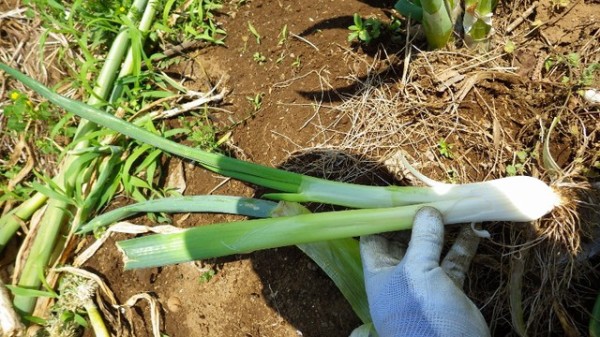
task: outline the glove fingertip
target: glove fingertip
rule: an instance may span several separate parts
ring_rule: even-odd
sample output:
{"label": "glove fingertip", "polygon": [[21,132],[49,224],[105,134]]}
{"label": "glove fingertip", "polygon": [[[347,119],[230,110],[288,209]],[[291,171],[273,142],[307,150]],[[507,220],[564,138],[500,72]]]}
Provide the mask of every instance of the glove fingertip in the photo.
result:
{"label": "glove fingertip", "polygon": [[424,230],[438,230],[434,224],[442,224],[442,232],[443,230],[443,221],[442,214],[436,209],[432,207],[426,206],[418,210],[415,215],[414,222],[414,226],[412,227],[417,227]]}
{"label": "glove fingertip", "polygon": [[441,213],[433,207],[423,207],[416,213],[413,225],[411,240],[408,247],[405,258],[420,263],[427,263],[427,267],[439,266],[439,262],[443,243],[444,233],[444,227]]}

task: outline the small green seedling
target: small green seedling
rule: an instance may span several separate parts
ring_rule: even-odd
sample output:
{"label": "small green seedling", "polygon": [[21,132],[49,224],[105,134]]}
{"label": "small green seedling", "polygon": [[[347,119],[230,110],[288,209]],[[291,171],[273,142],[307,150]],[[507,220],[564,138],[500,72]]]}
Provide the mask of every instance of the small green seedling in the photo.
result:
{"label": "small green seedling", "polygon": [[256,29],[251,23],[252,22],[248,21],[248,28],[249,30],[255,38],[256,39],[256,43],[259,44],[261,43],[261,36]]}
{"label": "small green seedling", "polygon": [[284,25],[281,31],[278,36],[278,45],[284,45],[287,40],[289,34],[287,25],[288,24]]}
{"label": "small green seedling", "polygon": [[293,62],[292,65],[292,66],[296,68],[300,68],[301,66],[302,65],[300,56],[296,56],[296,57]]}
{"label": "small green seedling", "polygon": [[263,94],[262,93],[258,93],[254,96],[247,96],[246,98],[252,105],[255,112],[259,110],[261,110],[260,109],[262,105],[262,98]]}
{"label": "small green seedling", "polygon": [[278,64],[280,64],[284,60],[286,56],[286,52],[284,51],[282,51],[279,55],[275,62]]}
{"label": "small green seedling", "polygon": [[208,269],[210,270],[206,271],[200,275],[199,279],[199,283],[202,284],[208,283],[216,274],[216,271],[213,269]]}
{"label": "small green seedling", "polygon": [[259,52],[255,52],[253,55],[253,60],[258,63],[261,64],[265,63],[266,62],[266,58],[263,54]]}
{"label": "small green seedling", "polygon": [[447,158],[450,159],[454,158],[454,154],[452,152],[453,144],[448,143],[445,139],[441,138],[440,138],[438,142],[437,147],[439,152],[442,156]]}
{"label": "small green seedling", "polygon": [[528,152],[526,150],[522,150],[515,153],[515,156],[512,164],[507,166],[506,169],[506,174],[509,176],[515,176],[519,174],[523,174],[525,167],[525,165],[527,161],[530,156]]}
{"label": "small green seedling", "polygon": [[382,23],[378,19],[371,18],[364,20],[356,13],[354,15],[354,24],[347,28],[351,31],[348,37],[348,41],[351,42],[357,40],[362,43],[369,44],[372,40],[376,39],[380,36]]}
{"label": "small green seedling", "polygon": [[512,54],[515,52],[516,48],[516,44],[511,40],[507,40],[504,46],[503,50],[508,54]]}

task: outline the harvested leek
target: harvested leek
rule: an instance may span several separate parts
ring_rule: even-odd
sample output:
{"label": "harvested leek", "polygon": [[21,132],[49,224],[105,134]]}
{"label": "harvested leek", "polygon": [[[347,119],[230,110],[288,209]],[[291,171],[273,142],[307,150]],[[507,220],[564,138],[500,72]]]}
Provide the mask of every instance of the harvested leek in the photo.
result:
{"label": "harvested leek", "polygon": [[[554,192],[551,198],[537,198],[541,202],[534,206],[517,208],[505,194],[502,199],[485,197],[486,189],[503,180],[496,180],[488,183],[461,185],[471,189],[475,185],[481,190],[479,196],[455,199],[441,199],[434,202],[387,208],[353,210],[299,215],[278,218],[214,224],[192,228],[178,233],[155,235],[123,241],[118,244],[126,256],[126,268],[142,268],[235,254],[252,252],[256,250],[365,235],[411,228],[414,215],[421,207],[428,206],[436,208],[444,215],[444,223],[449,224],[489,221],[532,221],[542,216],[554,208]],[[546,193],[552,190],[539,181],[532,178],[517,186],[522,186],[534,181],[533,188],[544,187],[541,192]],[[531,203],[534,194],[520,192],[521,202],[527,199]],[[490,191],[497,197],[504,192],[515,192],[509,188],[494,192],[493,186]],[[533,208],[538,208],[537,213],[527,212]]]}
{"label": "harvested leek", "polygon": [[[143,251],[144,254],[164,249],[154,263],[172,263],[191,258],[218,256],[286,245],[334,239],[409,228],[415,211],[426,205],[441,210],[446,224],[492,221],[512,221],[523,222],[536,220],[561,204],[561,198],[552,188],[536,178],[519,176],[462,185],[437,183],[422,177],[429,187],[401,187],[397,186],[377,187],[335,182],[271,168],[184,146],[158,136],[91,106],[58,95],[31,78],[1,63],[1,68],[52,102],[81,117],[135,139],[176,155],[195,160],[208,169],[228,176],[285,192],[268,194],[264,197],[278,200],[302,202],[319,202],[358,208],[383,208],[379,210],[362,210],[302,215],[277,219],[255,220],[243,223],[212,225],[175,234],[160,236],[155,243],[163,247]],[[220,241],[208,240],[201,255],[189,255],[180,249],[212,235],[221,235]],[[174,244],[168,242],[167,237],[175,238],[180,243]],[[130,249],[131,243],[123,244],[123,249]],[[136,261],[132,260],[129,265],[134,266]]]}
{"label": "harvested leek", "polygon": [[559,195],[550,187],[543,182],[533,177],[517,176],[482,182],[467,184],[442,184],[429,181],[429,187],[406,187],[392,186],[382,187],[359,185],[330,181],[272,168],[185,146],[161,137],[89,105],[60,96],[36,81],[14,69],[0,63],[0,68],[10,74],[41,95],[70,112],[92,122],[123,134],[139,141],[156,147],[166,152],[196,161],[207,169],[227,176],[284,192],[267,194],[264,197],[279,200],[301,202],[319,202],[357,208],[381,208],[428,203],[437,208],[437,203],[452,204],[439,209],[443,212],[445,223],[481,222],[486,221],[533,221],[548,213],[561,203]]}
{"label": "harvested leek", "polygon": [[[543,182],[535,178],[519,176],[462,185],[438,183],[424,177],[416,171],[412,172],[429,186],[425,187],[401,187],[397,186],[377,187],[335,182],[271,168],[184,146],[158,136],[86,104],[68,99],[58,95],[34,80],[1,63],[0,69],[4,70],[46,98],[70,112],[95,123],[170,153],[194,160],[209,170],[235,178],[280,191],[264,195],[268,198],[285,201],[282,205],[296,205],[289,202],[320,202],[365,209],[310,214],[283,212],[283,217],[206,225],[170,234],[152,235],[120,242],[119,246],[126,257],[126,268],[142,268],[248,252],[256,250],[291,245],[299,245],[410,228],[415,213],[424,206],[434,207],[442,213],[446,224],[493,221],[510,221],[523,222],[536,220],[563,204],[560,195]],[[90,230],[97,225],[93,224],[83,226],[82,231]],[[330,247],[319,248],[318,253],[335,250]],[[123,211],[121,215],[129,214],[132,209]],[[268,216],[276,216],[272,211]]]}
{"label": "harvested leek", "polygon": [[[81,232],[103,227],[139,213],[152,212],[203,212],[236,214],[259,218],[291,216],[310,213],[309,210],[296,203],[278,203],[270,201],[251,198],[228,196],[199,195],[196,196],[172,197],[142,202],[122,207],[98,216],[81,228]],[[364,288],[364,283],[358,241],[351,238],[342,239],[302,244],[297,246],[325,271],[325,272],[334,282],[360,318],[365,323],[370,322],[370,316]]]}

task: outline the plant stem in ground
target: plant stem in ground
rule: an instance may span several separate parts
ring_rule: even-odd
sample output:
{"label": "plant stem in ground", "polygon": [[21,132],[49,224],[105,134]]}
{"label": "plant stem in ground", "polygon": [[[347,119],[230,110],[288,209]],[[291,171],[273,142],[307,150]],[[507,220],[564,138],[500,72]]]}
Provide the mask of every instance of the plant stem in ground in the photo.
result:
{"label": "plant stem in ground", "polygon": [[48,198],[44,194],[37,192],[30,198],[22,203],[16,208],[12,210],[0,218],[0,253],[6,245],[25,221],[31,218],[34,212],[44,205]]}
{"label": "plant stem in ground", "polygon": [[421,3],[423,10],[423,22],[422,22],[425,35],[428,42],[429,48],[434,49],[444,48],[450,40],[454,29],[454,24],[443,0],[423,0]]}
{"label": "plant stem in ground", "polygon": [[486,46],[490,35],[492,31],[492,18],[495,5],[493,0],[465,0],[465,10],[463,20],[464,37],[467,45],[472,46],[480,44],[481,45]]}

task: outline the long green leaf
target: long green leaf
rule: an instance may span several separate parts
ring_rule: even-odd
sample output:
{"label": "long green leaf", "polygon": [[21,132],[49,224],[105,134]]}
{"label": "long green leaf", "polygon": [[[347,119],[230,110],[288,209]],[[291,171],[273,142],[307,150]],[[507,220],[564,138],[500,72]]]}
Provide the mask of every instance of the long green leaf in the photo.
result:
{"label": "long green leaf", "polygon": [[98,216],[80,228],[77,233],[85,233],[121,220],[139,213],[156,212],[176,213],[205,212],[236,214],[262,218],[271,216],[271,212],[276,208],[277,203],[269,201],[251,198],[211,195],[201,195],[199,196],[186,196],[165,198],[147,201],[125,206]]}
{"label": "long green leaf", "polygon": [[[249,220],[230,223],[221,223],[196,227],[177,233],[153,235],[122,241],[118,244],[125,256],[125,269],[154,267],[196,260],[251,252],[257,250],[359,236],[411,228],[414,215],[418,209],[429,204],[423,204],[391,208],[367,209],[308,214],[268,219]],[[436,203],[434,206],[444,210],[452,206],[454,201]]]}
{"label": "long green leaf", "polygon": [[42,290],[32,289],[20,287],[18,286],[6,285],[7,290],[8,289],[15,295],[26,297],[46,297],[55,298],[59,296],[56,293],[48,291]]}
{"label": "long green leaf", "polygon": [[[307,209],[297,204],[279,203],[257,199],[226,196],[214,196],[202,195],[200,196],[176,197],[153,200],[122,207],[97,217],[81,228],[79,232],[85,232],[107,225],[138,213],[149,212],[212,212],[236,214],[262,218],[277,216],[290,216],[310,213]],[[366,323],[371,321],[367,302],[358,242],[352,238],[345,238],[330,241],[301,244],[297,246],[307,255],[330,277],[347,300],[361,320]]]}
{"label": "long green leaf", "polygon": [[55,93],[35,80],[16,70],[0,62],[0,68],[16,78],[41,95],[64,109],[92,122],[117,131],[125,135],[173,154],[197,161],[206,167],[218,173],[225,172],[231,177],[288,192],[296,192],[302,178],[301,175],[283,171],[231,158],[225,156],[183,146],[154,134],[87,104],[64,97]]}
{"label": "long green leaf", "polygon": [[74,201],[65,195],[65,194],[55,190],[47,186],[45,186],[34,181],[32,184],[33,189],[40,193],[44,194],[47,198],[54,199],[58,200],[65,203],[66,204],[74,205]]}
{"label": "long green leaf", "polygon": [[86,104],[63,97],[53,92],[41,84],[18,71],[0,63],[0,69],[4,70],[41,95],[70,112],[95,123],[114,130],[122,134],[158,148],[166,152],[196,161],[209,170],[237,179],[292,194],[289,199],[280,194],[269,194],[269,196],[301,202],[311,202],[329,203],[348,207],[361,208],[378,208],[417,204],[425,202],[431,202],[438,199],[437,192],[427,188],[388,186],[372,186],[358,185],[325,180],[260,165],[228,157],[220,154],[207,152],[176,143]]}

